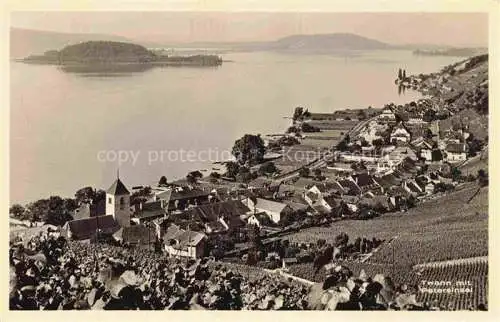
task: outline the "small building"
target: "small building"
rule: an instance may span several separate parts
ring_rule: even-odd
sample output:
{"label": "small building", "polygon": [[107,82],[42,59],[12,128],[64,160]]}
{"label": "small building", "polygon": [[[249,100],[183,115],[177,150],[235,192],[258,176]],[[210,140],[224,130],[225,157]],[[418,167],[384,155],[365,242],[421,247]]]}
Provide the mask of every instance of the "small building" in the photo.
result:
{"label": "small building", "polygon": [[462,143],[449,143],[446,147],[447,161],[450,162],[456,162],[465,161],[467,158],[467,148],[466,144]]}
{"label": "small building", "polygon": [[383,187],[384,191],[388,191],[393,187],[399,186],[401,183],[401,179],[395,171],[391,171],[387,173],[374,179]]}
{"label": "small building", "polygon": [[428,122],[423,121],[423,118],[421,114],[420,113],[412,112],[414,113],[409,113],[408,123],[411,124],[424,124]]}
{"label": "small building", "polygon": [[394,112],[392,108],[390,107],[385,107],[382,111],[382,113],[377,117],[377,121],[378,121],[381,123],[393,123],[396,121],[396,117]]}
{"label": "small building", "polygon": [[94,204],[94,203],[90,202],[82,202],[76,210],[75,208],[73,215],[73,219],[80,219],[98,216],[102,216],[106,214],[106,203],[104,199]]}
{"label": "small building", "polygon": [[430,181],[425,185],[425,190],[426,194],[428,194],[429,195],[434,193],[436,184],[434,182]]}
{"label": "small building", "polygon": [[255,214],[250,215],[247,220],[248,224],[255,225],[259,227],[273,227],[277,225],[275,224],[267,213],[263,212],[260,212]]}
{"label": "small building", "polygon": [[[178,231],[169,236],[170,235],[165,234],[164,240],[165,250],[170,256],[175,257],[180,257],[197,259],[205,256],[207,236],[205,234],[193,231],[186,231],[179,229]],[[165,239],[165,237],[173,237],[171,238]]]}
{"label": "small building", "polygon": [[204,204],[209,202],[209,197],[212,192],[194,187],[186,186],[178,186],[174,187],[171,193],[169,201],[168,210],[169,212],[173,211],[184,210],[190,206],[195,206]]}
{"label": "small building", "polygon": [[396,143],[401,142],[406,143],[410,142],[411,136],[410,132],[401,124],[400,124],[394,128],[390,136],[390,140],[392,143]]}
{"label": "small building", "polygon": [[363,193],[370,191],[374,193],[375,194],[379,193],[383,191],[383,189],[380,184],[377,183],[372,176],[366,173],[359,173],[351,176],[351,178],[357,185],[361,190],[362,194]]}
{"label": "small building", "polygon": [[425,192],[425,187],[420,186],[415,180],[408,180],[403,182],[403,187],[406,191],[415,196],[415,195],[419,195]]}
{"label": "small building", "polygon": [[156,219],[165,217],[167,213],[168,201],[163,199],[159,199],[161,200],[147,202],[136,205],[136,209],[133,217],[138,219],[139,223],[142,223]]}
{"label": "small building", "polygon": [[113,234],[113,237],[117,240],[127,244],[135,246],[140,245],[153,245],[156,241],[158,236],[156,227],[150,226],[152,227],[141,225],[133,225],[128,227],[123,227]]}
{"label": "small building", "polygon": [[279,223],[282,216],[287,215],[293,213],[293,209],[287,204],[269,200],[260,198],[248,198],[243,201],[248,208],[249,208],[251,213],[258,212],[265,212],[269,215],[273,222]]}
{"label": "small building", "polygon": [[335,182],[340,186],[342,193],[340,194],[344,195],[355,196],[361,195],[362,191],[360,187],[356,184],[356,182],[351,179],[343,179]]}
{"label": "small building", "polygon": [[113,215],[106,215],[102,216],[98,216],[79,219],[69,221],[64,224],[61,230],[61,235],[69,239],[82,240],[86,240],[94,237],[99,231],[99,235],[110,235],[110,236],[120,229],[120,225],[115,219]]}
{"label": "small building", "polygon": [[210,203],[191,208],[183,213],[173,216],[174,220],[199,223],[203,225],[207,234],[218,233],[225,233],[237,235],[240,235],[245,223],[241,218],[250,212],[250,209],[242,201],[236,200],[226,200],[228,201]]}
{"label": "small building", "polygon": [[421,138],[423,139],[417,141],[416,143],[414,140],[414,145],[417,149],[419,153],[420,158],[424,159],[424,160],[429,162],[433,161],[433,152],[435,145],[435,143],[431,140],[425,139]]}

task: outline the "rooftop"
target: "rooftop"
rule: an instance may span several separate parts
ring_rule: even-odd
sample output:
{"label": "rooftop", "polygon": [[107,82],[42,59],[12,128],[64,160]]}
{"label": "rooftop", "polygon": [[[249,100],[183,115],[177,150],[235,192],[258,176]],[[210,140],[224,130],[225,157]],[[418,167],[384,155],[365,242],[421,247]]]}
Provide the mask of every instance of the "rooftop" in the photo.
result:
{"label": "rooftop", "polygon": [[130,193],[123,183],[118,177],[116,180],[110,187],[107,191],[107,193],[114,195],[129,195]]}

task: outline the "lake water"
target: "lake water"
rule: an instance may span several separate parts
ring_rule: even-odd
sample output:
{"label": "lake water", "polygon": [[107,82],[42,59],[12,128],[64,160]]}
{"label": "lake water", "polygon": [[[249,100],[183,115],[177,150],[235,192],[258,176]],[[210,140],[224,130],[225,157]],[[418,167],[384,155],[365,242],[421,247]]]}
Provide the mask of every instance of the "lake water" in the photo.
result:
{"label": "lake water", "polygon": [[[120,177],[129,186],[155,183],[162,174],[169,179],[184,177],[187,172],[196,169],[210,169],[210,160],[226,157],[235,140],[246,133],[260,133],[265,134],[283,132],[291,122],[283,116],[290,116],[296,106],[304,106],[315,112],[327,112],[345,108],[380,107],[389,102],[403,103],[418,97],[416,93],[408,92],[400,97],[394,82],[399,67],[405,67],[408,74],[432,72],[461,59],[452,57],[415,56],[409,51],[376,51],[354,56],[296,55],[273,53],[230,53],[223,56],[228,61],[218,68],[158,68],[119,77],[89,76],[64,72],[52,66],[11,63],[10,198],[12,202],[26,202],[53,195],[72,196],[77,189],[88,185],[107,189],[116,176],[118,162],[113,159],[115,151],[132,151],[136,158],[135,163],[131,154],[128,161],[120,165]],[[179,150],[207,151],[199,156],[201,161],[175,161],[175,159],[194,160],[195,156]]]}

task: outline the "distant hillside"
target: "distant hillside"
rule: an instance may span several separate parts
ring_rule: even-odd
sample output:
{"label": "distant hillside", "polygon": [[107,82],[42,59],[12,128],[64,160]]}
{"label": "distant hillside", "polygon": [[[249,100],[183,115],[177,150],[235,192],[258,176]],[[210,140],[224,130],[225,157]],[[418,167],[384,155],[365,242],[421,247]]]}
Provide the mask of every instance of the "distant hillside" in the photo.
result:
{"label": "distant hillside", "polygon": [[315,53],[330,52],[352,50],[371,50],[392,48],[391,45],[375,40],[363,37],[358,35],[346,33],[335,33],[331,34],[303,35],[294,35],[278,39],[274,41],[260,42],[234,42],[230,43],[210,42],[204,42],[167,44],[164,46],[177,48],[181,47],[202,48],[213,48],[228,49],[238,51],[279,51],[309,53]]}
{"label": "distant hillside", "polygon": [[57,33],[59,32],[44,31],[24,29],[14,28],[10,28],[10,58],[22,58],[34,54],[41,54],[46,51],[65,47],[65,46],[91,40],[127,41],[129,41],[127,38],[113,35],[95,34]]}
{"label": "distant hillside", "polygon": [[283,38],[267,44],[267,48],[274,50],[297,51],[326,51],[349,50],[367,50],[386,49],[390,47],[390,45],[379,41],[363,37],[358,35],[346,33],[337,33],[333,34],[303,35],[295,35]]}
{"label": "distant hillside", "polygon": [[75,34],[11,28],[11,47],[10,52],[11,58],[19,58],[35,54],[41,54],[49,50],[87,41],[96,41],[100,40],[113,41],[132,42],[150,48],[156,47],[161,48],[216,48],[228,51],[277,51],[295,53],[324,53],[355,50],[372,50],[397,48],[392,45],[358,35],[346,33],[340,33],[309,35],[294,35],[282,38],[275,41],[251,42],[208,42],[174,43],[167,40],[156,43],[132,39],[114,35],[96,34]]}
{"label": "distant hillside", "polygon": [[488,48],[448,48],[446,49],[430,50],[426,50],[418,49],[413,51],[413,54],[417,55],[428,56],[446,56],[465,57],[469,57],[478,55],[488,53]]}

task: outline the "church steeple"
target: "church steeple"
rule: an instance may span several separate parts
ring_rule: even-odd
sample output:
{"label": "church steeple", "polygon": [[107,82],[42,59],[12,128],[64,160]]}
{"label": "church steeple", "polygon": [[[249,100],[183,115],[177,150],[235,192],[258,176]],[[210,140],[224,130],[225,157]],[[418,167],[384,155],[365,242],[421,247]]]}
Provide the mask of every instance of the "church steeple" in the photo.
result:
{"label": "church steeple", "polygon": [[106,215],[112,215],[121,227],[126,227],[130,226],[130,193],[119,177],[119,169],[117,169],[117,177],[115,181],[106,192]]}

